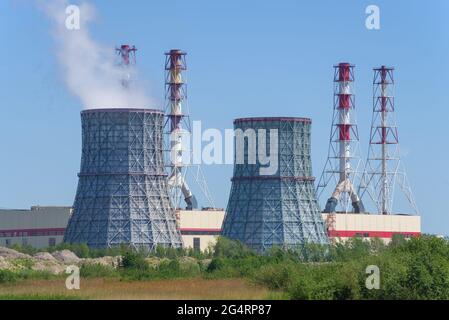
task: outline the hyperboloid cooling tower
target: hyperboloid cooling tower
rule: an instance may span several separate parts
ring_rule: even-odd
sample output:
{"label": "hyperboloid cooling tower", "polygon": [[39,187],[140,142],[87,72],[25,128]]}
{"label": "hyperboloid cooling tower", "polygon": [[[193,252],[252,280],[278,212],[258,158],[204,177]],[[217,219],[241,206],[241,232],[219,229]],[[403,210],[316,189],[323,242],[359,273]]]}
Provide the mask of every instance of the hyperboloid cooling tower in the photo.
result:
{"label": "hyperboloid cooling tower", "polygon": [[107,247],[123,244],[151,249],[158,245],[173,247],[182,247],[181,237],[176,225],[175,215],[169,200],[167,178],[164,172],[162,143],[163,121],[164,116],[161,111],[146,109],[92,109],[81,112],[82,128],[82,147],[81,168],[73,212],[66,230],[64,241],[70,243],[85,243],[91,247]]}
{"label": "hyperboloid cooling tower", "polygon": [[[225,237],[240,241],[251,248],[261,252],[273,246],[279,246],[287,248],[299,248],[306,243],[326,244],[328,241],[315,194],[310,155],[310,132],[311,120],[306,118],[292,118],[244,118],[234,120],[235,138],[235,144],[234,171],[231,190],[222,232]],[[272,163],[268,164],[267,157],[262,155],[267,155]]]}

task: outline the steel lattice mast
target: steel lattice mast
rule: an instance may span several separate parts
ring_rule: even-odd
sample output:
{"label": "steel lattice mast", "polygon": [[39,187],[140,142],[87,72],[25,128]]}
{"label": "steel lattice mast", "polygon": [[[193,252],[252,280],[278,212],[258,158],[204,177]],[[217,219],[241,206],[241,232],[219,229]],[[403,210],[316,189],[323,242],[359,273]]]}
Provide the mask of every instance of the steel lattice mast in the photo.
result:
{"label": "steel lattice mast", "polygon": [[343,212],[348,213],[352,204],[353,211],[357,213],[364,211],[364,207],[354,187],[359,180],[361,175],[359,171],[361,164],[361,160],[359,156],[359,139],[358,130],[355,118],[354,68],[354,65],[347,63],[340,63],[334,67],[334,100],[333,114],[328,154],[328,157],[317,187],[317,192],[319,199],[328,186],[335,188],[334,189],[331,196],[327,201],[324,212],[329,213],[335,212],[339,209]]}
{"label": "steel lattice mast", "polygon": [[394,114],[395,109],[394,92],[394,79],[393,74],[394,68],[382,66],[379,68],[374,68],[373,89],[373,113],[370,134],[370,141],[368,155],[365,169],[362,181],[360,186],[360,190],[362,197],[366,192],[375,205],[379,214],[392,214],[393,206],[394,192],[396,180],[398,180],[400,187],[415,213],[418,214],[418,210],[412,195],[411,189],[408,183],[405,171],[400,159],[398,132]]}
{"label": "steel lattice mast", "polygon": [[[191,154],[191,150],[187,150],[183,147],[184,143],[183,139],[190,139],[191,129],[190,121],[186,102],[187,98],[187,85],[185,79],[185,72],[187,68],[185,57],[186,53],[178,49],[173,49],[166,53],[165,68],[166,74],[165,78],[166,108],[166,114],[168,118],[166,125],[166,129],[169,139],[167,166],[170,170],[168,179],[171,192],[171,197],[174,208],[180,208],[181,198],[183,197],[186,204],[186,208],[190,210],[198,206],[196,198],[193,194],[187,183],[186,175],[189,168],[185,160],[192,159]],[[197,165],[194,172],[194,178],[212,208],[214,205],[201,169],[199,165]]]}

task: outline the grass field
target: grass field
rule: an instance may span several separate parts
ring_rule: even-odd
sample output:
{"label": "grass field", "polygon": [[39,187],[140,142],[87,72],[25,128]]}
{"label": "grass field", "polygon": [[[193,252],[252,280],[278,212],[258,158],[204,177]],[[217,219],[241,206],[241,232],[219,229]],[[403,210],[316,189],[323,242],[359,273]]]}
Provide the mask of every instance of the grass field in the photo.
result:
{"label": "grass field", "polygon": [[114,279],[81,279],[80,290],[67,290],[65,286],[65,281],[61,279],[43,280],[28,280],[15,283],[0,285],[0,299],[114,299],[207,299],[211,300],[216,299],[276,299],[282,297],[278,294],[270,291],[265,288],[253,285],[242,279],[231,279],[209,280],[199,278],[195,279],[161,280],[145,281],[122,281]]}

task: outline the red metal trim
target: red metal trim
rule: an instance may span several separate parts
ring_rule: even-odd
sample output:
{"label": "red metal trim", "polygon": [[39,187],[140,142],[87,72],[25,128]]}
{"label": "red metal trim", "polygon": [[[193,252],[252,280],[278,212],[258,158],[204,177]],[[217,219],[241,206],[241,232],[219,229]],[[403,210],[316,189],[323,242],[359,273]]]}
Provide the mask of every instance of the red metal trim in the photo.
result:
{"label": "red metal trim", "polygon": [[299,122],[310,123],[313,121],[309,118],[295,117],[251,117],[249,118],[242,118],[234,119],[234,124],[244,122],[267,122],[271,121],[290,122]]}
{"label": "red metal trim", "polygon": [[128,172],[118,173],[104,172],[106,173],[100,172],[102,173],[78,173],[78,177],[87,176],[118,176],[122,175],[137,176],[151,176],[149,177],[157,176],[164,177],[168,175],[165,173],[156,173],[136,172]]}
{"label": "red metal trim", "polygon": [[81,111],[81,114],[89,113],[106,112],[110,113],[111,112],[140,112],[149,113],[164,114],[163,111],[156,109],[136,108],[97,108],[93,109],[89,109]]}
{"label": "red metal trim", "polygon": [[180,231],[183,232],[221,232],[222,229],[220,228],[180,228]]}
{"label": "red metal trim", "polygon": [[385,231],[380,231],[358,230],[356,231],[352,230],[328,230],[328,236],[337,238],[338,237],[353,237],[360,236],[364,237],[366,233],[366,236],[372,238],[376,237],[381,238],[390,238],[394,237],[392,236],[397,234],[402,235],[406,235],[416,237],[421,235],[421,233],[419,232],[409,232],[403,231],[405,232]]}
{"label": "red metal trim", "polygon": [[287,180],[306,181],[314,181],[315,177],[295,176],[277,176],[273,175],[275,176],[247,176],[233,177],[232,176],[231,181],[238,180]]}
{"label": "red metal trim", "polygon": [[4,229],[0,230],[0,237],[6,238],[13,237],[21,237],[44,236],[63,236],[66,228],[37,228],[35,229]]}

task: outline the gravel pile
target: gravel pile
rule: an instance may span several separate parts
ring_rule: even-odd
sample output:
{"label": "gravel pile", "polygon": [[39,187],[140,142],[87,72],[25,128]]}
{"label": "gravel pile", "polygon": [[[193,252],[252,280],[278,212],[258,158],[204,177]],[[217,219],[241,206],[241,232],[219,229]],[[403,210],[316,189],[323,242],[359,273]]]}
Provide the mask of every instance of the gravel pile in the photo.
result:
{"label": "gravel pile", "polygon": [[75,254],[69,250],[63,250],[61,251],[56,251],[52,253],[52,256],[57,260],[65,264],[77,264],[81,262],[81,259],[76,256],[76,254]]}
{"label": "gravel pile", "polygon": [[9,259],[24,259],[31,258],[31,256],[17,251],[9,248],[4,247],[0,247],[0,257],[6,258]]}
{"label": "gravel pile", "polygon": [[47,261],[51,261],[56,262],[57,260],[53,255],[47,252],[39,252],[35,254],[34,253],[33,258],[40,260]]}

